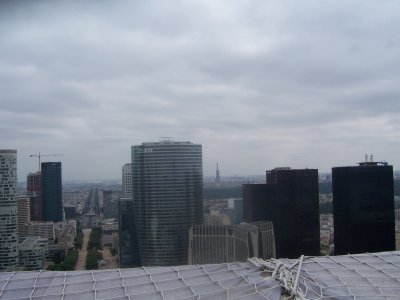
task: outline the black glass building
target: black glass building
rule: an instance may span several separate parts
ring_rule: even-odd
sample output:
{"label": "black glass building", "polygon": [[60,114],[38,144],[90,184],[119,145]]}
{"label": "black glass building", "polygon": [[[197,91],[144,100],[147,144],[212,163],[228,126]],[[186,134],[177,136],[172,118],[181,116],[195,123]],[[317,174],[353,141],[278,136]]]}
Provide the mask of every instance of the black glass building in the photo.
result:
{"label": "black glass building", "polygon": [[41,174],[42,176],[41,181],[42,203],[42,217],[43,221],[48,221],[59,222],[63,220],[62,186],[61,162],[42,162],[41,165]]}
{"label": "black glass building", "polygon": [[267,172],[267,184],[247,184],[243,185],[244,208],[244,219],[248,222],[253,222],[265,220],[272,221],[274,227],[276,246],[276,256],[279,258],[297,258],[303,255],[316,256],[320,254],[319,211],[318,169],[300,169],[278,168]]}
{"label": "black glass building", "polygon": [[395,250],[395,228],[394,205],[393,174],[393,167],[389,165],[372,162],[365,162],[358,166],[342,167],[336,167],[332,169],[333,193],[334,233],[335,254],[338,255],[358,253],[388,251]]}
{"label": "black glass building", "polygon": [[203,185],[202,170],[202,145],[186,142],[175,142],[167,140],[162,142],[144,143],[132,147],[133,183],[133,197],[141,263],[145,266],[167,266],[188,264],[188,231],[190,226],[202,224],[203,208],[202,189]]}
{"label": "black glass building", "polygon": [[133,199],[131,198],[122,198],[118,200],[118,213],[119,235],[119,268],[128,268],[137,267],[141,266],[139,250],[138,246],[137,233],[135,221]]}

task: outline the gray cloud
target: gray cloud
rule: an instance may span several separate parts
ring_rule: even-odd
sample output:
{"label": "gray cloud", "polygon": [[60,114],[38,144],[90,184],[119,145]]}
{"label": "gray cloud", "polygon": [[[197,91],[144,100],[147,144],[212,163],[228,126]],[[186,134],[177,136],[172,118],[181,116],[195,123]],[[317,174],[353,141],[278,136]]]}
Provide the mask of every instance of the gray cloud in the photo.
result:
{"label": "gray cloud", "polygon": [[179,140],[190,140],[203,144],[205,176],[214,174],[215,162],[219,161],[224,174],[262,174],[268,168],[285,165],[296,167],[316,167],[326,172],[333,166],[353,163],[361,159],[366,152],[397,165],[397,151],[400,141],[398,120],[400,116],[399,63],[399,4],[395,1],[274,1],[133,1],[25,1],[0,1],[0,110],[2,147],[19,149],[19,177],[23,178],[37,166],[27,154],[36,152],[63,153],[64,178],[120,178],[120,166],[130,160],[130,145],[157,139],[161,136],[173,136]]}

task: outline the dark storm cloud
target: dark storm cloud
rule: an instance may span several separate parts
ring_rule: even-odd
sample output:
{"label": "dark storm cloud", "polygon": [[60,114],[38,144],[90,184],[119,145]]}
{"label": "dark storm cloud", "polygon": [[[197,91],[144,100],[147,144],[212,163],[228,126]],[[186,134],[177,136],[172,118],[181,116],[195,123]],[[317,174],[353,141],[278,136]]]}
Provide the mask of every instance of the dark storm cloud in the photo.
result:
{"label": "dark storm cloud", "polygon": [[0,43],[1,139],[5,147],[18,148],[21,154],[19,165],[22,178],[32,166],[23,155],[32,152],[62,152],[67,178],[76,177],[75,168],[81,178],[100,178],[119,177],[120,165],[130,160],[130,145],[158,139],[161,135],[203,143],[205,174],[213,174],[215,161],[220,161],[225,174],[254,174],[279,165],[318,167],[326,171],[333,165],[353,163],[366,152],[372,152],[396,164],[399,135],[399,50],[400,5],[395,1],[208,1],[54,1],[0,1]]}

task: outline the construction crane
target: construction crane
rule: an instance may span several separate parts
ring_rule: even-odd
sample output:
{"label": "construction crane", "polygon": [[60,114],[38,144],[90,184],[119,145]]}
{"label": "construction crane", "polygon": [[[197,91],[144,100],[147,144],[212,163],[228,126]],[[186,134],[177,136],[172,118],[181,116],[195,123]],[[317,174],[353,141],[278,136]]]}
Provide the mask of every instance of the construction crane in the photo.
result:
{"label": "construction crane", "polygon": [[44,156],[62,156],[62,154],[41,154],[40,152],[37,154],[30,154],[29,157],[36,157],[38,158],[39,170],[40,172],[41,170],[41,157]]}

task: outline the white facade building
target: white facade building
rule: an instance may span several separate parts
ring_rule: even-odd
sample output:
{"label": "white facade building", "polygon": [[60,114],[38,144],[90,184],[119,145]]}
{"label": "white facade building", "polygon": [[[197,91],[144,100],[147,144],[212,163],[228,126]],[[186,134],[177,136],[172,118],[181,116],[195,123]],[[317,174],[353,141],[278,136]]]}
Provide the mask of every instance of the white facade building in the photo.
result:
{"label": "white facade building", "polygon": [[48,253],[48,240],[44,238],[38,237],[27,237],[20,245],[19,250],[19,254],[20,264],[24,266],[25,270],[39,270],[42,268]]}
{"label": "white facade building", "polygon": [[18,264],[18,248],[17,215],[16,187],[17,175],[17,150],[0,150],[0,270],[5,270],[8,268],[12,268]]}

